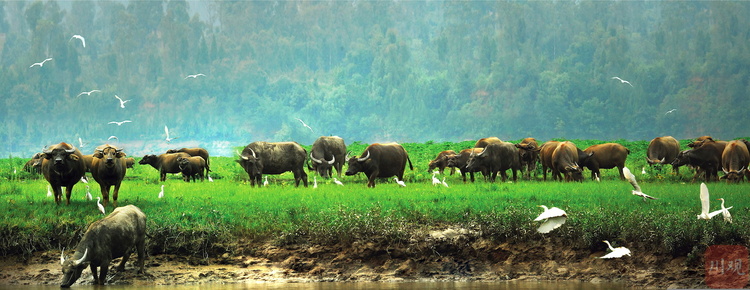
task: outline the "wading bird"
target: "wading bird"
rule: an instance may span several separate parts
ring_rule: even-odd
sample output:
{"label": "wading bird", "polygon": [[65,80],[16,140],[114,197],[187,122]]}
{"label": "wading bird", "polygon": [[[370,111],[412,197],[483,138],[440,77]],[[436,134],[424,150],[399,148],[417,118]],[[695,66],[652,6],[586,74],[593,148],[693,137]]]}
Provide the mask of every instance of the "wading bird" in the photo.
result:
{"label": "wading bird", "polygon": [[90,96],[91,93],[98,92],[102,92],[99,90],[95,90],[97,89],[86,92],[86,91],[80,93],[75,97],[78,97],[85,94],[85,95]]}
{"label": "wading bird", "polygon": [[606,240],[602,241],[607,244],[609,249],[612,251],[604,256],[600,257],[601,259],[618,258],[622,257],[626,255],[631,256],[631,251],[625,247],[621,247],[613,248],[610,243]]}
{"label": "wading bird", "polygon": [[595,177],[595,180],[598,182],[600,182],[600,179],[598,173],[594,173]]}
{"label": "wading bird", "polygon": [[301,119],[297,118],[296,118],[303,126],[307,128],[312,132],[314,132],[312,128],[303,121]]}
{"label": "wading bird", "polygon": [[160,199],[164,197],[164,185],[161,185],[161,190],[158,195],[158,199],[159,197]]}
{"label": "wading bird", "polygon": [[394,179],[398,185],[400,185],[402,187],[406,187],[406,185],[404,181],[400,180],[398,180],[398,177],[394,177]]}
{"label": "wading bird", "polygon": [[449,186],[446,182],[445,179],[446,177],[444,176],[441,182],[442,185],[446,187],[450,187]]}
{"label": "wading bird", "polygon": [[52,58],[47,58],[41,62],[36,63],[32,64],[29,68],[36,66],[42,67],[43,66],[45,62],[52,60]]}
{"label": "wading bird", "polygon": [[433,186],[438,185],[442,184],[441,183],[441,181],[436,177],[436,173],[433,172],[432,179],[432,184]]}
{"label": "wading bird", "polygon": [[264,187],[268,186],[269,182],[268,181],[267,176],[264,176],[264,180],[263,185]]}
{"label": "wading bird", "polygon": [[73,35],[69,40],[69,42],[74,39],[79,39],[81,42],[83,47],[85,48],[86,46],[85,38],[80,35]]}
{"label": "wading bird", "polygon": [[92,196],[90,192],[90,189],[88,185],[86,185],[86,197],[85,195],[86,200],[90,201],[92,200]]}
{"label": "wading bird", "polygon": [[125,120],[120,122],[116,121],[112,121],[107,124],[115,124],[119,126],[125,123],[133,122],[129,120]]}
{"label": "wading bird", "polygon": [[696,217],[699,219],[710,220],[714,216],[719,214],[732,208],[732,207],[722,209],[709,213],[710,207],[710,197],[708,189],[705,183],[701,183],[700,190],[701,210],[701,214]]}
{"label": "wading bird", "polygon": [[106,214],[106,211],[104,207],[100,202],[100,197],[97,197],[97,205],[98,209],[102,214]]}
{"label": "wading bird", "polygon": [[615,76],[616,77],[612,77],[612,79],[614,79],[618,80],[622,83],[625,83],[631,86],[632,87],[634,86],[628,81],[627,81]]}
{"label": "wading bird", "polygon": [[725,208],[725,200],[722,198],[720,198],[716,200],[721,200],[721,207],[723,218],[725,222],[732,223],[732,217],[730,213],[728,208]]}
{"label": "wading bird", "polygon": [[207,174],[207,177],[209,182],[213,182],[213,180],[210,176],[210,175]]}
{"label": "wading bird", "polygon": [[200,73],[197,74],[189,75],[184,78],[184,79],[193,78],[195,79],[196,78],[199,76],[205,76],[204,74]]}
{"label": "wading bird", "polygon": [[340,186],[344,186],[344,184],[336,178],[334,176],[333,180],[334,178],[334,183]]}
{"label": "wading bird", "polygon": [[167,126],[165,125],[164,129],[166,136],[165,140],[166,140],[167,143],[169,143],[173,140],[179,138],[179,137],[170,138],[169,130]]}
{"label": "wading bird", "polygon": [[646,175],[647,173],[644,166],[643,168],[642,166],[642,172],[641,173],[642,175]]}
{"label": "wading bird", "polygon": [[88,181],[86,177],[84,176],[82,176],[80,181],[86,184],[88,184]]}
{"label": "wading bird", "polygon": [[537,206],[542,208],[545,210],[533,221],[538,221],[545,220],[539,227],[537,230],[540,233],[548,233],[553,230],[559,227],[565,223],[567,219],[567,213],[563,210],[556,207],[548,208],[542,205]]}
{"label": "wading bird", "polygon": [[121,109],[122,108],[125,108],[124,104],[128,102],[131,100],[122,100],[119,96],[115,95],[115,97],[119,100],[120,104]]}
{"label": "wading bird", "polygon": [[635,177],[627,167],[623,167],[623,174],[633,187],[634,189],[631,194],[641,197],[643,197],[644,202],[648,199],[658,199],[656,198],[648,195],[642,192],[640,187],[637,182]]}
{"label": "wading bird", "polygon": [[51,188],[49,184],[47,187],[47,197],[51,197],[53,194],[51,190]]}
{"label": "wading bird", "polygon": [[314,178],[313,187],[314,189],[317,188],[318,184],[317,186],[317,181],[315,175]]}

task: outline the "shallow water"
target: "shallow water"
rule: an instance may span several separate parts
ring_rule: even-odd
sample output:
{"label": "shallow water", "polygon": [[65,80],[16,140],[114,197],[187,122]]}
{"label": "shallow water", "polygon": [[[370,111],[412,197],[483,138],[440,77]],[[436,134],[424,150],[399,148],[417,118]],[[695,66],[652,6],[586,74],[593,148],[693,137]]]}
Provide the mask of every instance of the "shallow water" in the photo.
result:
{"label": "shallow water", "polygon": [[[231,284],[210,284],[166,286],[144,286],[110,285],[105,288],[109,290],[123,290],[142,289],[165,290],[212,289],[226,290],[249,289],[306,289],[329,290],[357,289],[364,290],[401,289],[458,289],[462,290],[475,289],[509,290],[513,289],[526,290],[546,289],[559,290],[569,290],[632,289],[618,283],[559,282],[538,281],[538,282],[518,281],[508,282],[355,282],[327,282],[305,283],[285,283],[255,282]],[[31,285],[27,286],[16,286],[0,285],[1,289],[20,290],[39,290],[62,289],[58,286]],[[92,285],[74,285],[69,289],[103,289]]]}

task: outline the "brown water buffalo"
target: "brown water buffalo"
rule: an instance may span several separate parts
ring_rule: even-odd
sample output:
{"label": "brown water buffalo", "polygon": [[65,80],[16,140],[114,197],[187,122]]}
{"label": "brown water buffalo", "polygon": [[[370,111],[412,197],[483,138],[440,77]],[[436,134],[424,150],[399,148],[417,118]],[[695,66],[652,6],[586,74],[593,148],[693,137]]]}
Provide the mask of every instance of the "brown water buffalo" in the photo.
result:
{"label": "brown water buffalo", "polygon": [[[705,144],[709,144],[716,147],[720,151],[718,152],[723,152],[727,144],[727,141],[718,141],[714,140],[711,136],[703,136],[696,138],[696,140],[686,145],[689,147],[694,148],[702,147]],[[695,173],[692,179],[693,181],[698,179],[701,175],[705,175],[705,170],[698,166],[689,165],[695,169]]]}
{"label": "brown water buffalo", "polygon": [[56,145],[54,145],[43,151],[43,158],[41,168],[43,174],[45,178],[50,184],[54,192],[55,202],[59,205],[62,198],[62,187],[66,187],[66,204],[70,204],[70,198],[74,185],[85,175],[85,166],[83,162],[81,152],[73,146],[63,142]]}
{"label": "brown water buffalo", "polygon": [[742,181],[750,163],[750,153],[744,140],[734,140],[728,142],[723,151],[721,160],[723,173],[724,172],[727,183],[733,183]]}
{"label": "brown water buffalo", "polygon": [[183,181],[188,182],[192,179],[193,183],[196,181],[196,177],[203,181],[205,177],[208,173],[206,161],[200,156],[192,156],[188,157],[177,157],[178,165],[183,176]]}
{"label": "brown water buffalo", "polygon": [[93,154],[86,154],[88,155],[83,155],[83,160],[85,167],[85,171],[87,172],[91,172],[91,170],[93,162],[94,159]]}
{"label": "brown water buffalo", "polygon": [[[552,155],[557,147],[561,142],[557,141],[549,141],[541,145],[540,148],[539,154],[542,165],[543,173],[543,180],[547,181],[546,180],[547,173],[548,169],[552,170],[553,166],[552,161]],[[559,175],[552,174],[553,181],[559,178]]]}
{"label": "brown water buffalo", "polygon": [[132,157],[127,157],[123,160],[125,160],[126,168],[133,168],[133,167],[135,163],[135,159]]}
{"label": "brown water buffalo", "polygon": [[413,170],[412,164],[406,151],[400,144],[394,143],[375,143],[368,146],[359,158],[356,156],[348,159],[348,169],[346,172],[347,177],[363,171],[368,178],[368,187],[375,187],[375,178],[387,178],[395,175],[399,180],[403,180],[403,176],[405,169],[406,162],[408,161],[411,170]]}
{"label": "brown water buffalo", "polygon": [[535,138],[528,137],[524,139],[519,143],[514,145],[519,149],[519,158],[524,177],[527,179],[531,179],[531,173],[536,170],[536,165],[539,158],[539,154],[540,148]]}
{"label": "brown water buffalo", "polygon": [[[671,136],[665,136],[661,137],[657,137],[650,141],[647,150],[647,155],[646,157],[648,164],[652,165],[657,164],[671,164],[680,152],[680,146],[678,141]],[[673,166],[673,170],[675,173],[679,173],[679,166]]]}
{"label": "brown water buffalo", "polygon": [[619,170],[620,179],[624,180],[623,170],[627,157],[630,152],[627,148],[620,144],[614,143],[605,143],[601,144],[593,145],[584,150],[585,153],[592,153],[591,157],[584,162],[578,163],[592,171],[591,177],[593,180],[597,176],[601,176],[600,169],[610,169],[615,167]]}
{"label": "brown water buffalo", "polygon": [[96,148],[96,153],[93,154],[93,160],[91,170],[92,176],[99,185],[103,200],[103,205],[108,206],[110,189],[114,185],[113,198],[113,206],[117,206],[118,193],[123,179],[127,171],[124,158],[126,154],[116,147],[108,144],[106,144]]}
{"label": "brown water buffalo", "polygon": [[316,171],[322,178],[330,178],[332,175],[334,167],[335,168],[340,179],[343,170],[343,166],[346,161],[346,146],[344,140],[337,136],[321,136],[313,143],[310,154],[311,165],[309,168],[310,171]]}
{"label": "brown water buffalo", "polygon": [[499,171],[503,182],[507,181],[507,174],[506,172],[509,168],[512,172],[513,181],[517,181],[517,171],[521,169],[518,150],[519,150],[513,143],[505,142],[488,144],[481,152],[471,156],[467,163],[467,169],[470,171],[486,168],[489,173],[489,181],[494,182]]}
{"label": "brown water buffalo", "polygon": [[[721,164],[721,158],[723,151],[721,144],[712,141],[705,143],[699,147],[682,151],[678,155],[671,163],[675,167],[686,165],[698,167],[705,172],[705,181],[711,181],[718,180],[718,171]],[[694,182],[699,175],[695,174],[692,181]]]}
{"label": "brown water buffalo", "polygon": [[160,172],[160,181],[166,181],[166,173],[180,173],[179,165],[177,161],[177,157],[191,157],[188,153],[181,152],[177,153],[168,153],[157,155],[145,155],[139,162],[139,164],[144,165],[148,164]]}
{"label": "brown water buffalo", "polygon": [[34,154],[31,159],[26,162],[23,168],[24,171],[35,174],[41,174],[41,167],[42,161],[44,157],[43,153],[39,152],[39,153]]}
{"label": "brown water buffalo", "polygon": [[583,182],[582,169],[579,165],[579,150],[574,143],[567,141],[563,142],[559,143],[557,147],[552,154],[551,162],[552,164],[553,175],[558,175],[562,173],[565,177],[565,181],[576,181]]}
{"label": "brown water buffalo", "polygon": [[278,142],[274,143],[259,141],[251,143],[244,148],[237,161],[248,174],[252,186],[262,186],[262,174],[281,174],[285,172],[290,171],[294,174],[295,184],[298,188],[301,180],[306,188],[308,185],[308,178],[304,168],[304,163],[307,157],[307,153],[305,149],[296,142]]}
{"label": "brown water buffalo", "polygon": [[[69,287],[77,281],[86,267],[90,267],[94,280],[94,285],[105,285],[109,264],[113,259],[123,257],[117,268],[118,272],[124,271],[126,263],[135,247],[139,258],[136,263],[139,268],[138,273],[144,273],[145,258],[146,216],[138,207],[132,205],[116,208],[106,217],[92,223],[88,228],[75,248],[75,255],[66,259],[62,252],[61,259],[63,278],[60,286],[65,288]],[[96,269],[100,268],[99,274]]]}
{"label": "brown water buffalo", "polygon": [[[435,159],[429,162],[428,167],[428,172],[432,172],[433,170],[437,168],[439,173],[443,174],[445,167],[449,167],[448,160],[451,156],[455,156],[456,152],[453,150],[446,150],[439,153]],[[451,172],[452,174],[453,170],[452,168]],[[454,168],[456,167],[451,167]]]}
{"label": "brown water buffalo", "polygon": [[503,141],[496,137],[489,137],[485,138],[482,138],[477,141],[474,146],[474,148],[485,148],[487,145],[492,144],[499,143],[503,142]]}
{"label": "brown water buffalo", "polygon": [[165,152],[168,153],[177,153],[181,152],[189,154],[191,156],[199,156],[201,157],[205,160],[206,164],[206,170],[210,172],[210,163],[209,154],[207,150],[203,148],[199,148],[195,147],[197,148],[190,148],[170,149]]}
{"label": "brown water buffalo", "polygon": [[[470,181],[473,182],[475,181],[474,172],[478,172],[476,171],[471,171],[467,169],[467,165],[468,161],[472,154],[477,154],[482,152],[483,148],[468,148],[470,149],[465,149],[459,152],[459,154],[447,156],[447,166],[457,168],[460,172],[463,178],[463,182],[466,183],[466,174],[468,173],[470,176]],[[482,168],[477,170],[483,172],[485,177],[490,176],[486,168]]]}

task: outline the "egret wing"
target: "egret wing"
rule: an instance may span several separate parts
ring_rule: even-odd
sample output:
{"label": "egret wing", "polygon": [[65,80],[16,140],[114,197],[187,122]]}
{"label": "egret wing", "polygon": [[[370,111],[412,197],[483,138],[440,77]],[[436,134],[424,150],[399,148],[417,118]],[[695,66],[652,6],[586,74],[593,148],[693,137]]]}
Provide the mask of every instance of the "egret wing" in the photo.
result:
{"label": "egret wing", "polygon": [[622,257],[626,255],[630,256],[631,254],[630,250],[624,247],[620,247],[613,249],[615,250],[609,253],[604,256],[599,257],[603,259],[618,258]]}
{"label": "egret wing", "polygon": [[702,209],[701,214],[702,215],[708,214],[710,209],[710,201],[709,192],[707,187],[705,183],[701,183],[700,188],[700,197]]}
{"label": "egret wing", "polygon": [[729,207],[725,209],[722,209],[718,210],[708,213],[708,215],[709,219],[719,214],[720,214],[725,211],[728,213],[728,210],[734,207],[732,206]]}
{"label": "egret wing", "polygon": [[567,215],[565,211],[556,207],[553,207],[548,209],[539,215],[534,221],[538,221],[551,218],[558,217],[567,217]]}
{"label": "egret wing", "polygon": [[634,187],[635,191],[641,192],[641,189],[638,184],[635,177],[632,173],[627,167],[623,167],[623,174],[625,177],[633,187]]}
{"label": "egret wing", "polygon": [[543,223],[541,224],[537,230],[540,233],[548,233],[553,230],[560,227],[562,225],[566,222],[567,217],[565,216],[560,216],[556,217],[552,217],[548,219]]}

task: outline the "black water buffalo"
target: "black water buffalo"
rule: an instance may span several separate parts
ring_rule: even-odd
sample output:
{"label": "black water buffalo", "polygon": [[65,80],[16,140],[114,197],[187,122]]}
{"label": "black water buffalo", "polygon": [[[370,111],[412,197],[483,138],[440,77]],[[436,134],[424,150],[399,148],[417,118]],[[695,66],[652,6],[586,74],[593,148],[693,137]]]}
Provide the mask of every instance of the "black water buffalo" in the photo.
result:
{"label": "black water buffalo", "polygon": [[[678,167],[683,165],[687,165],[700,168],[705,174],[705,181],[718,181],[718,171],[721,165],[721,160],[724,146],[712,141],[703,144],[699,147],[682,151],[678,153],[677,157],[671,162],[671,166]],[[692,180],[694,182],[700,174],[696,173]]]}
{"label": "black water buffalo", "polygon": [[597,176],[601,176],[600,169],[609,169],[617,167],[621,179],[624,180],[623,170],[627,157],[630,152],[627,148],[620,144],[616,143],[606,143],[602,144],[593,145],[584,150],[585,153],[591,153],[591,157],[583,161],[579,160],[579,164],[586,167],[592,171],[591,177],[593,180]]}
{"label": "black water buffalo", "polygon": [[412,164],[406,151],[400,144],[394,143],[375,143],[368,146],[359,158],[356,156],[348,159],[348,169],[346,172],[347,177],[363,171],[368,178],[368,187],[375,187],[375,178],[387,178],[395,175],[399,180],[403,180],[403,176],[405,169],[406,162],[408,161],[411,170],[413,170]]}
{"label": "black water buffalo", "polygon": [[96,148],[96,153],[93,154],[93,162],[90,170],[95,181],[99,184],[103,200],[103,205],[107,206],[109,199],[110,187],[114,186],[113,199],[113,204],[116,208],[118,196],[120,186],[127,170],[124,158],[126,154],[116,147],[108,144],[106,144]]}
{"label": "black water buffalo", "polygon": [[43,155],[44,154],[40,152],[33,155],[31,159],[26,162],[23,168],[24,171],[35,174],[42,174],[41,170],[42,160],[44,159]]}
{"label": "black water buffalo", "polygon": [[199,148],[198,147],[194,148],[190,148],[172,149],[167,150],[166,153],[179,153],[181,152],[189,154],[191,156],[199,156],[201,157],[205,160],[206,164],[206,172],[210,171],[210,163],[209,154],[207,150],[203,148]]}
{"label": "black water buffalo", "polygon": [[239,155],[240,159],[236,160],[248,174],[252,186],[256,185],[261,186],[261,182],[262,174],[280,174],[289,171],[293,173],[295,180],[295,186],[298,187],[301,180],[306,188],[308,185],[308,180],[306,172],[304,170],[304,164],[307,157],[307,153],[305,149],[296,142],[276,142],[274,143],[259,141],[248,144]]}
{"label": "black water buffalo", "polygon": [[565,141],[558,144],[553,153],[551,159],[553,174],[558,176],[562,173],[565,177],[565,181],[576,181],[583,182],[582,169],[579,164],[581,157],[579,154],[579,150],[573,142]]}
{"label": "black water buffalo", "polygon": [[41,168],[43,174],[45,178],[50,184],[54,192],[55,202],[59,205],[62,198],[62,187],[66,187],[66,204],[70,204],[70,199],[74,185],[85,175],[85,166],[82,160],[83,156],[80,151],[70,144],[62,142],[56,145],[54,145],[43,151],[43,158]]}
{"label": "black water buffalo", "polygon": [[344,140],[337,136],[320,136],[313,144],[310,153],[311,166],[309,168],[310,171],[316,171],[322,178],[328,178],[332,176],[333,170],[335,168],[340,179],[343,166],[346,160],[346,146]]}
{"label": "black water buffalo", "polygon": [[[111,260],[122,257],[121,263],[117,266],[118,271],[123,271],[134,247],[137,251],[138,259],[136,263],[139,268],[138,273],[144,273],[146,225],[146,216],[139,208],[133,205],[116,208],[106,217],[92,223],[87,229],[82,238],[75,248],[75,254],[67,260],[62,252],[61,259],[63,276],[61,287],[70,287],[80,277],[83,270],[89,265],[94,278],[94,285],[104,285]],[[96,273],[99,266],[101,273]]]}
{"label": "black water buffalo", "polygon": [[177,159],[178,165],[183,176],[183,180],[188,183],[192,178],[192,181],[196,181],[196,177],[203,181],[205,177],[208,173],[206,161],[200,156],[192,156],[188,157],[178,157]]}
{"label": "black water buffalo", "polygon": [[[657,164],[671,164],[680,152],[680,146],[678,141],[671,136],[665,136],[661,137],[657,137],[650,141],[647,150],[647,155],[646,157],[648,164],[652,165]],[[679,173],[679,166],[673,166],[673,170],[675,173]]]}
{"label": "black water buffalo", "polygon": [[481,152],[484,148],[469,148],[461,151],[456,155],[451,155],[447,156],[447,167],[453,167],[459,169],[460,173],[462,174],[463,182],[466,183],[466,174],[469,173],[471,182],[475,182],[474,172],[482,172],[486,178],[489,174],[486,168],[482,168],[475,171],[471,171],[467,169],[467,165],[468,161],[472,154],[477,154]]}
{"label": "black water buffalo", "polygon": [[539,154],[540,148],[535,138],[528,137],[524,139],[519,143],[514,145],[519,149],[519,158],[521,165],[522,170],[526,179],[531,179],[531,174],[536,168],[537,161],[539,160]]}
{"label": "black water buffalo", "polygon": [[[727,141],[718,141],[714,140],[711,136],[703,136],[696,138],[696,140],[686,145],[689,147],[694,148],[702,147],[705,144],[709,144],[716,147],[721,152],[723,152],[727,144]],[[698,179],[701,175],[705,175],[705,170],[699,166],[695,166],[689,165],[695,169],[695,173],[692,179],[693,181]]]}
{"label": "black water buffalo", "polygon": [[726,177],[727,183],[738,182],[742,181],[744,177],[744,173],[748,170],[748,166],[750,162],[750,153],[744,140],[734,140],[727,143],[722,153],[722,169]]}
{"label": "black water buffalo", "polygon": [[145,155],[139,162],[139,164],[143,165],[147,164],[158,170],[160,173],[160,181],[165,181],[167,173],[181,173],[177,159],[179,157],[191,157],[188,153],[181,152],[179,153],[168,153],[157,155]]}
{"label": "black water buffalo", "polygon": [[488,144],[481,152],[471,156],[467,163],[467,169],[470,171],[479,170],[482,168],[486,168],[489,173],[489,181],[494,182],[499,171],[500,174],[504,183],[507,179],[507,175],[506,171],[509,169],[512,171],[513,181],[517,181],[517,171],[521,169],[518,150],[519,150],[513,143],[506,142]]}
{"label": "black water buffalo", "polygon": [[[429,162],[428,167],[428,172],[432,172],[433,170],[437,168],[439,173],[443,174],[445,168],[450,167],[448,164],[448,160],[451,156],[455,156],[456,152],[453,150],[446,150],[439,153],[435,159]],[[456,167],[452,167],[451,173],[453,173],[453,169]]]}
{"label": "black water buffalo", "polygon": [[[552,159],[552,155],[557,147],[561,142],[557,141],[548,141],[543,144],[540,148],[540,160],[542,164],[543,176],[543,180],[547,181],[546,180],[547,173],[548,169],[553,169]],[[561,176],[553,174],[552,176],[553,180],[557,179]]]}

